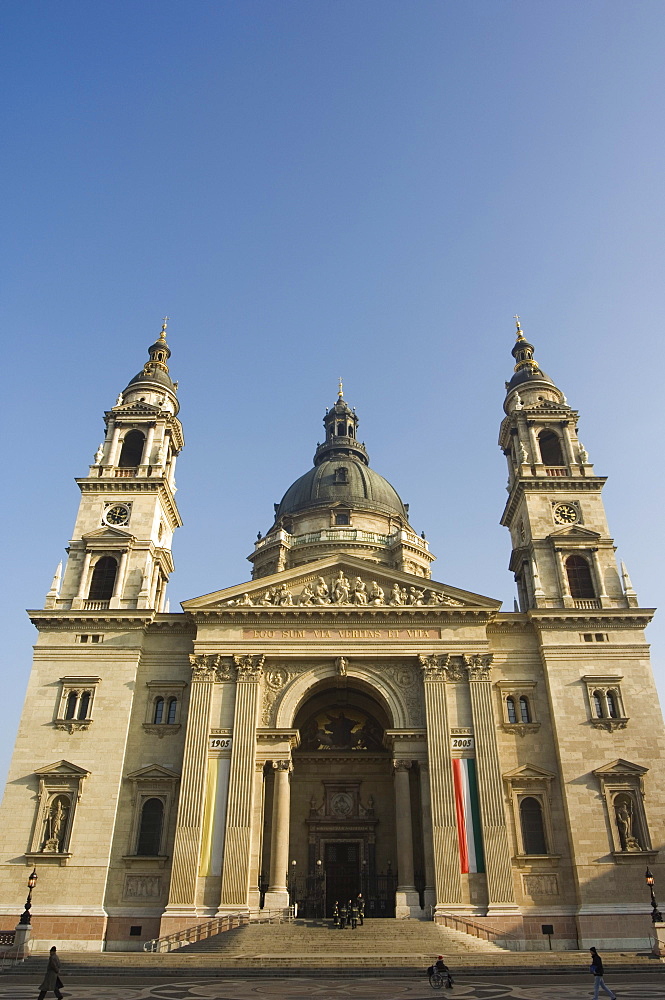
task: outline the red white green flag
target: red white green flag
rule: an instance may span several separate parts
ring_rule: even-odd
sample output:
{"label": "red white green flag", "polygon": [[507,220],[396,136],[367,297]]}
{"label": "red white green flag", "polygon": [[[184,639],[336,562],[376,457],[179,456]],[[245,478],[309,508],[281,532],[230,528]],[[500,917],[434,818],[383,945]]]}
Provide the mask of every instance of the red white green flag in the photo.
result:
{"label": "red white green flag", "polygon": [[461,873],[485,872],[485,867],[480,818],[477,780],[475,759],[461,758],[452,758],[459,849]]}

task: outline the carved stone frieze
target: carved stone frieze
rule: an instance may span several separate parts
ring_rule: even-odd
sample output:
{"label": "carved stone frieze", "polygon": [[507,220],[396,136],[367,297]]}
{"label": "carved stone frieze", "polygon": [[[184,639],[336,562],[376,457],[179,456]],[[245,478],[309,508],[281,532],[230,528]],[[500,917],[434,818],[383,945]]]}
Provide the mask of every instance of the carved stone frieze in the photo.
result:
{"label": "carved stone frieze", "polygon": [[524,893],[532,897],[541,896],[559,896],[558,881],[556,874],[522,874]]}
{"label": "carved stone frieze", "polygon": [[610,732],[617,730],[621,730],[626,728],[628,720],[627,718],[593,718],[589,720],[593,728],[603,729]]}
{"label": "carved stone frieze", "polygon": [[526,734],[538,731],[540,727],[540,723],[502,723],[502,727],[504,731],[524,737]]}
{"label": "carved stone frieze", "polygon": [[491,665],[494,658],[493,654],[482,654],[463,654],[464,663],[467,669],[468,675],[470,681],[489,681],[491,674]]}
{"label": "carved stone frieze", "polygon": [[56,720],[53,724],[55,729],[72,733],[86,730],[90,727],[92,720],[89,719],[85,720]]}
{"label": "carved stone frieze", "polygon": [[363,579],[359,575],[350,580],[345,574],[343,569],[335,577],[327,579],[323,577],[308,580],[299,594],[289,590],[286,583],[252,594],[245,592],[240,597],[228,599],[225,603],[228,607],[242,608],[261,607],[295,607],[353,606],[357,608],[380,607],[463,607],[464,603],[431,587],[423,588],[413,585],[407,588],[395,582],[388,594],[377,580]]}

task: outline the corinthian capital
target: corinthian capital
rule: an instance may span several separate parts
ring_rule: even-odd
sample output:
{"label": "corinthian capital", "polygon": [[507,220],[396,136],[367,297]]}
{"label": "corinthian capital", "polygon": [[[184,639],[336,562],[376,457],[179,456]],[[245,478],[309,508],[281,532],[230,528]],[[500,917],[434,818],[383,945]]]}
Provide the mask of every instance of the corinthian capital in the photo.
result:
{"label": "corinthian capital", "polygon": [[402,771],[409,771],[412,766],[411,760],[401,759],[394,759],[392,763],[395,772]]}
{"label": "corinthian capital", "polygon": [[491,674],[491,665],[494,658],[494,654],[463,654],[463,659],[468,672],[469,680],[484,680],[489,681]]}
{"label": "corinthian capital", "polygon": [[288,772],[292,770],[292,763],[290,759],[282,759],[278,760],[275,760],[271,763],[274,770],[284,771]]}
{"label": "corinthian capital", "polygon": [[236,654],[233,658],[238,671],[238,681],[256,681],[260,679],[265,659],[265,654]]}
{"label": "corinthian capital", "polygon": [[420,654],[418,658],[420,662],[425,680],[445,680],[446,674],[450,659],[450,654]]}
{"label": "corinthian capital", "polygon": [[192,669],[192,680],[207,681],[227,681],[232,679],[233,673],[231,658],[223,656],[219,654],[201,654],[197,655],[190,655],[189,659]]}

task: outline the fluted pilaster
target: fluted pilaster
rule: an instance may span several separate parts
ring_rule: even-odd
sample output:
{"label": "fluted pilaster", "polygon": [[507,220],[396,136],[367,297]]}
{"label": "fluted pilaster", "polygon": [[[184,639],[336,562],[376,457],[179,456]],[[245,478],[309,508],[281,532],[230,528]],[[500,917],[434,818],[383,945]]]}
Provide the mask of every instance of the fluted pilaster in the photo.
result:
{"label": "fluted pilaster", "polygon": [[457,828],[454,794],[451,747],[445,685],[446,671],[449,661],[449,655],[421,655],[419,659],[422,667],[425,700],[432,813],[432,838],[435,876],[436,904],[440,906],[462,902],[462,895]]}
{"label": "fluted pilaster", "polygon": [[194,906],[196,898],[196,884],[203,823],[210,709],[214,682],[217,678],[218,656],[191,656],[192,679],[183,762],[182,778],[173,854],[169,907]]}
{"label": "fluted pilaster", "polygon": [[265,657],[261,655],[235,655],[234,659],[238,672],[233,731],[233,742],[230,771],[224,860],[220,908],[243,907],[248,906],[251,825],[253,809],[256,750],[256,730],[260,696],[260,681]]}
{"label": "fluted pilaster", "polygon": [[471,705],[475,739],[479,798],[485,858],[489,907],[505,904],[514,904],[514,893],[509,846],[502,792],[502,781],[491,692],[491,664],[494,657],[490,654],[464,655],[464,661],[468,671]]}

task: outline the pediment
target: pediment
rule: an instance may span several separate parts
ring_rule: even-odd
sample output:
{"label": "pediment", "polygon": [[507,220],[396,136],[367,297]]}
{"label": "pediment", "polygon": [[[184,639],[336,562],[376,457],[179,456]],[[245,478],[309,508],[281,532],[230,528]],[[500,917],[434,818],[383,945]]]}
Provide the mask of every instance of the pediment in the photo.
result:
{"label": "pediment", "polygon": [[596,540],[600,538],[600,533],[579,525],[567,526],[552,531],[548,537],[555,539],[586,540]]}
{"label": "pediment", "polygon": [[321,611],[353,607],[356,612],[378,608],[424,608],[446,610],[471,608],[491,612],[498,610],[502,602],[434,581],[427,580],[344,554],[329,556],[319,560],[183,602],[183,610],[192,613],[231,609],[241,611],[246,608],[300,608]]}
{"label": "pediment", "polygon": [[41,777],[56,777],[54,776],[82,778],[88,776],[90,772],[65,760],[61,760],[56,762],[35,770],[34,774]]}
{"label": "pediment", "polygon": [[172,770],[157,764],[152,764],[127,774],[125,778],[135,781],[146,781],[165,780],[172,781],[180,778],[180,774]]}
{"label": "pediment", "polygon": [[620,758],[607,765],[594,769],[593,773],[598,776],[609,777],[623,777],[627,776],[640,777],[647,773],[648,768],[638,765]]}
{"label": "pediment", "polygon": [[131,533],[110,525],[105,525],[93,530],[82,535],[83,541],[97,541],[112,540],[116,541],[120,539],[125,540],[132,538]]}
{"label": "pediment", "polygon": [[513,783],[520,780],[532,781],[536,780],[549,781],[553,780],[556,776],[554,773],[547,770],[531,764],[525,764],[510,771],[503,774],[504,779]]}

